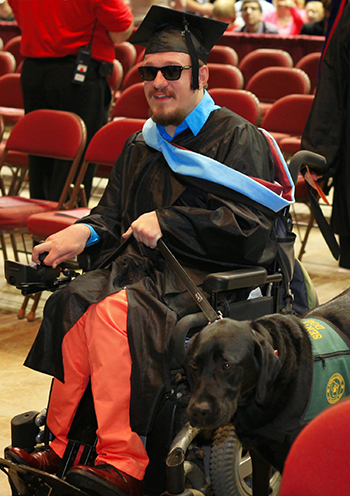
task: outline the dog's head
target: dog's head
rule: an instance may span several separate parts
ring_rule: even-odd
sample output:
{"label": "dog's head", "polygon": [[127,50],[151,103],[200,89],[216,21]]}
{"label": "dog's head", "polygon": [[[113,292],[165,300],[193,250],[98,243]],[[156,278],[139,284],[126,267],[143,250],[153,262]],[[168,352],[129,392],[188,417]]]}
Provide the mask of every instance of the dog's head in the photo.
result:
{"label": "dog's head", "polygon": [[221,319],[207,326],[199,333],[190,340],[188,350],[189,367],[193,384],[193,392],[187,411],[188,417],[192,425],[204,428],[216,428],[229,423],[236,411],[242,399],[247,396],[249,392],[255,391],[255,400],[258,404],[263,402],[269,386],[275,379],[280,369],[279,361],[275,354],[269,333],[260,329],[258,333],[252,329],[252,322],[248,321],[241,322],[228,319]]}

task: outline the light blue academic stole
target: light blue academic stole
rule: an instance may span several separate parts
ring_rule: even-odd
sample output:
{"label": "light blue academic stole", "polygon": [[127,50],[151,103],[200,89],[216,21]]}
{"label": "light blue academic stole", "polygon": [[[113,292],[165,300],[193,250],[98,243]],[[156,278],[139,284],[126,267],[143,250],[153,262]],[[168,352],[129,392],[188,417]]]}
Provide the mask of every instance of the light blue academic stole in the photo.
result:
{"label": "light blue academic stole", "polygon": [[162,137],[152,119],[148,119],[144,125],[142,132],[146,144],[162,153],[170,168],[178,174],[206,180],[224,186],[245,196],[277,213],[284,208],[294,203],[294,184],[284,159],[274,138],[266,131],[261,129],[268,141],[274,157],[275,167],[275,182],[273,183],[257,178],[250,177],[215,160],[202,154],[185,149],[173,144]]}

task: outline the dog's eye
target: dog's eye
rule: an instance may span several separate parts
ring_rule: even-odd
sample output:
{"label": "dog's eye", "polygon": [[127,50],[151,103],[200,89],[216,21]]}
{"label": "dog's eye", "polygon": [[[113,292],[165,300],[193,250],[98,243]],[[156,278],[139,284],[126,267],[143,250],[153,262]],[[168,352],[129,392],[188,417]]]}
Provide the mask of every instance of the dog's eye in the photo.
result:
{"label": "dog's eye", "polygon": [[227,362],[223,363],[222,366],[223,370],[230,370],[231,368],[231,364]]}

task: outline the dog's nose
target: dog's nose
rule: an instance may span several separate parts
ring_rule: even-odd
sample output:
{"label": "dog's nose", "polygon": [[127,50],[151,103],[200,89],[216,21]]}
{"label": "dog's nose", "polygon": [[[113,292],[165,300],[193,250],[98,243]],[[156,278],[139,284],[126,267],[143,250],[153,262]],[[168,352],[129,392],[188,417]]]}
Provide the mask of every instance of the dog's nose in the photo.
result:
{"label": "dog's nose", "polygon": [[202,402],[193,404],[189,407],[189,419],[193,427],[194,426],[199,426],[204,425],[211,413],[211,409],[209,404],[206,400]]}

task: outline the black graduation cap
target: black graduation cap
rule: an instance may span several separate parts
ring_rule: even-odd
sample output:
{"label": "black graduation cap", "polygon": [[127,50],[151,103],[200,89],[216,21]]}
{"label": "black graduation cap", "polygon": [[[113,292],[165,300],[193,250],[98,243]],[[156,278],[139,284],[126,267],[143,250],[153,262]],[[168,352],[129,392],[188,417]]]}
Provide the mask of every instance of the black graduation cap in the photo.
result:
{"label": "black graduation cap", "polygon": [[228,24],[208,18],[164,7],[153,5],[149,10],[136,32],[129,41],[134,44],[146,47],[146,54],[162,52],[182,52],[187,53],[191,56],[192,74],[192,89],[198,89],[198,75],[199,59],[206,63],[211,49],[219,39],[227,28]]}

